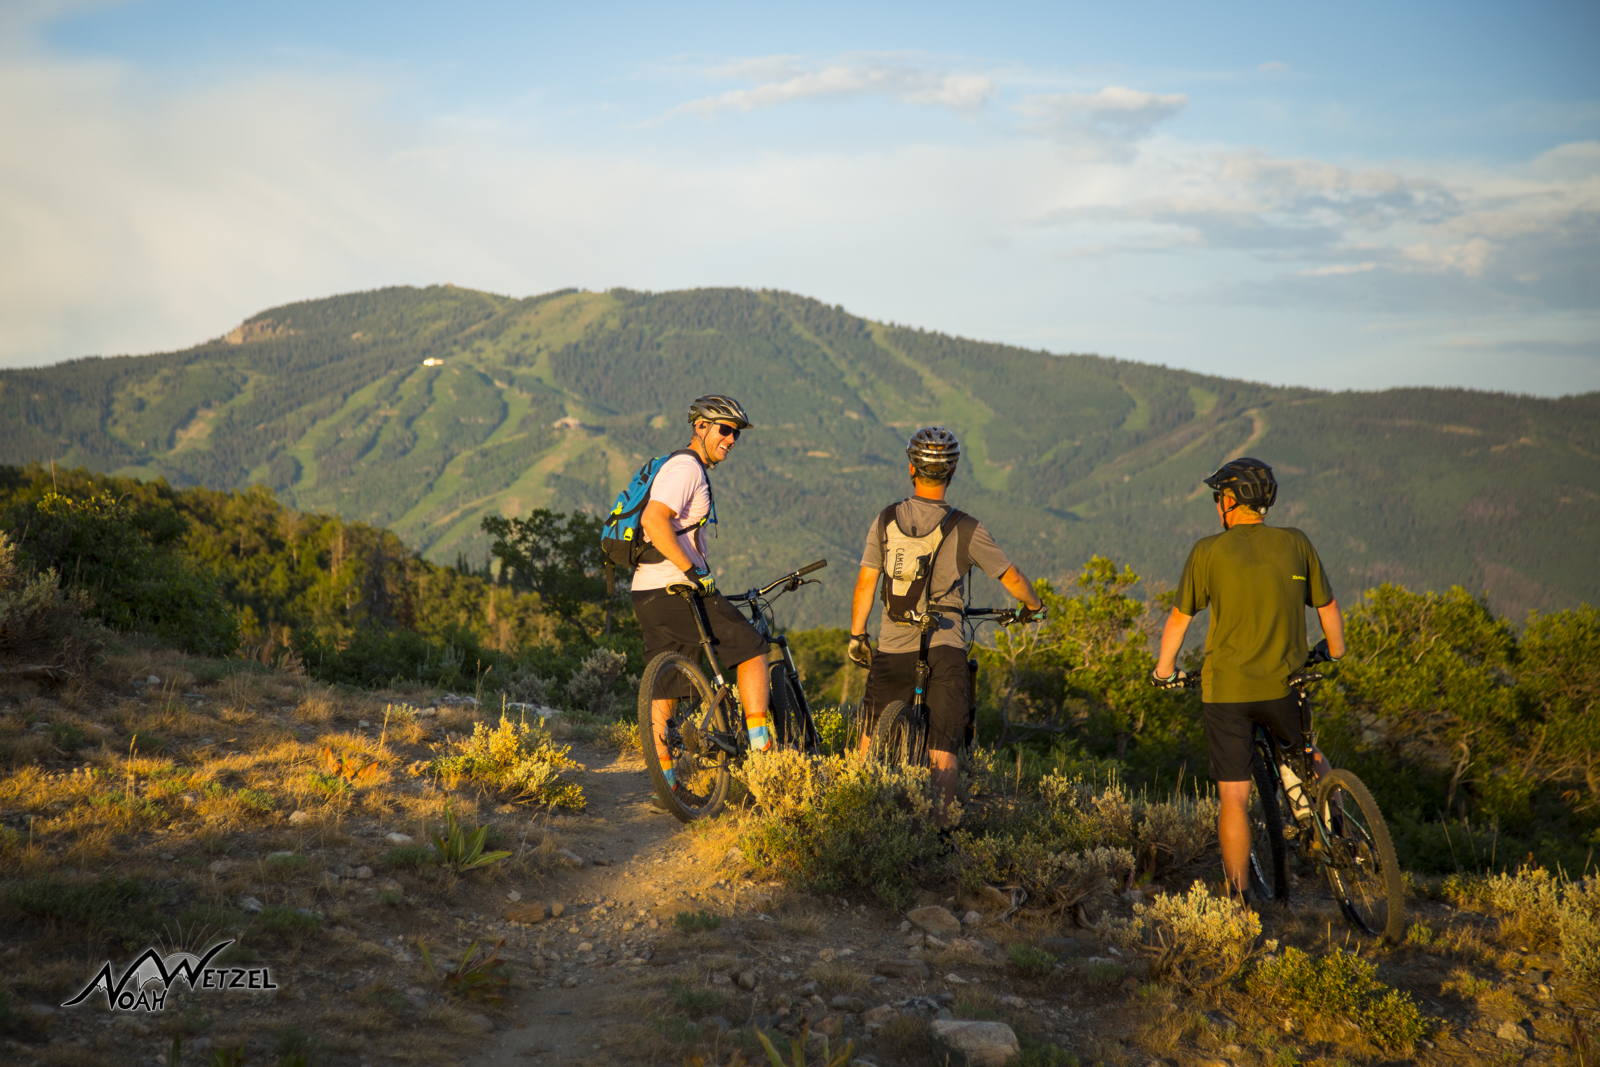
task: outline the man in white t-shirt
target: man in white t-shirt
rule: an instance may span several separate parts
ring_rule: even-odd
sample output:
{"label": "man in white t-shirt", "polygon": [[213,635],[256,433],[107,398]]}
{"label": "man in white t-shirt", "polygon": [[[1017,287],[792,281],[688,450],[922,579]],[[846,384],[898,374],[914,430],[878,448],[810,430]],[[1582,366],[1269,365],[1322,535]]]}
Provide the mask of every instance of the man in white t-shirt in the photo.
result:
{"label": "man in white t-shirt", "polygon": [[[685,452],[673,456],[659,470],[651,486],[650,500],[640,518],[646,541],[665,558],[637,566],[631,584],[635,611],[643,632],[645,662],[665,652],[679,652],[693,659],[700,654],[699,633],[691,605],[681,596],[668,592],[670,586],[690,583],[700,590],[718,657],[724,668],[736,668],[737,684],[753,749],[764,752],[772,744],[766,721],[769,701],[768,642],[732,604],[718,592],[707,562],[703,528],[715,519],[708,470],[727,458],[743,430],[752,426],[743,408],[730,396],[712,394],[695,399],[687,413],[693,434]],[[675,702],[657,699],[653,707],[657,748],[664,767],[670,767],[670,757],[660,740]]]}

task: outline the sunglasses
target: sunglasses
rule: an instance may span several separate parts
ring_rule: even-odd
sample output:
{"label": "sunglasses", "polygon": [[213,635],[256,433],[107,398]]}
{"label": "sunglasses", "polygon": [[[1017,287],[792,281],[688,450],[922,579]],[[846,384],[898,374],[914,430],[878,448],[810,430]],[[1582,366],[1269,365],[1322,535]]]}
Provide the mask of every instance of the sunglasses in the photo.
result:
{"label": "sunglasses", "polygon": [[740,428],[721,423],[708,423],[708,425],[715,427],[721,437],[727,437],[731,436],[735,441],[739,440],[741,432]]}

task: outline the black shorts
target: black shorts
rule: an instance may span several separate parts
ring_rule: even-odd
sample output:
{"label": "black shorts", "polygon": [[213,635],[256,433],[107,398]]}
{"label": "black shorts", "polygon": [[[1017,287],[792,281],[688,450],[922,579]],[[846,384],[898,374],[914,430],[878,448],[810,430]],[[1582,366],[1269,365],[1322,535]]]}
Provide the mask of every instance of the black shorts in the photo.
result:
{"label": "black shorts", "polygon": [[[700,636],[692,608],[685,598],[662,589],[632,593],[634,609],[642,631],[646,664],[664,652],[678,652],[697,661],[701,651]],[[725,672],[750,659],[767,655],[771,645],[738,610],[720,593],[703,599],[717,657]]]}
{"label": "black shorts", "polygon": [[1251,779],[1250,766],[1253,750],[1254,726],[1258,724],[1264,725],[1283,742],[1292,745],[1301,744],[1300,713],[1298,703],[1292,694],[1274,700],[1228,703],[1203,703],[1204,719],[1210,758],[1211,777],[1218,782],[1246,781]]}
{"label": "black shorts", "polygon": [[[929,651],[930,674],[926,694],[929,716],[929,750],[951,753],[961,750],[965,741],[969,708],[968,699],[969,679],[967,657],[963,648],[936,644]],[[918,652],[882,653],[874,654],[866,683],[863,704],[869,723],[875,724],[878,712],[895,700],[912,703]]]}

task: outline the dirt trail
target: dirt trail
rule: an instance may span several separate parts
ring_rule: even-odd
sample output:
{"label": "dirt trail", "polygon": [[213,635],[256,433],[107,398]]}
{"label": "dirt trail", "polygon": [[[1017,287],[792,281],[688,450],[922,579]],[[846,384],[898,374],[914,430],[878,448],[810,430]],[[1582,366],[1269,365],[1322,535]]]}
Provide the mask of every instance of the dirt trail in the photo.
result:
{"label": "dirt trail", "polygon": [[[592,1060],[620,1024],[638,1021],[609,1014],[609,993],[621,974],[643,970],[639,965],[594,967],[581,961],[626,946],[643,953],[670,927],[671,917],[695,903],[697,866],[680,846],[683,824],[650,806],[652,791],[643,760],[637,756],[574,751],[589,767],[584,782],[589,818],[573,821],[585,829],[563,832],[568,848],[592,863],[587,867],[562,872],[546,884],[529,888],[529,898],[564,902],[564,914],[527,929],[527,948],[512,951],[511,958],[533,972],[579,976],[577,987],[564,987],[559,980],[547,979],[515,997],[509,1028],[491,1036],[475,1061],[490,1067]],[[615,902],[599,916],[595,901]],[[540,958],[548,951],[561,954],[561,962]],[[579,953],[581,944],[593,945],[596,953]],[[621,930],[623,923],[636,923],[632,930]]]}

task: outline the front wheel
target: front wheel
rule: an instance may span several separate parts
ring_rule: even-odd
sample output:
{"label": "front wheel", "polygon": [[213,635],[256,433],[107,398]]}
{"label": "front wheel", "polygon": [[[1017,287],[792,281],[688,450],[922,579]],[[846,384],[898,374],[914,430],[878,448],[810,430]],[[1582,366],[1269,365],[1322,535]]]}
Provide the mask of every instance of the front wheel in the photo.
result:
{"label": "front wheel", "polygon": [[784,662],[776,662],[770,668],[769,722],[775,743],[808,752],[816,747],[816,738],[807,713],[805,701],[795,672]]}
{"label": "front wheel", "polygon": [[880,711],[873,730],[871,751],[876,759],[895,765],[915,765],[919,760],[919,747],[914,713],[912,707],[903,701],[893,701]]}
{"label": "front wheel", "polygon": [[1348,770],[1336,769],[1323,776],[1318,786],[1317,817],[1326,833],[1330,851],[1324,862],[1333,896],[1350,924],[1370,936],[1381,936],[1391,944],[1402,940],[1405,924],[1403,886],[1395,851],[1386,824],[1371,793],[1361,780]]}
{"label": "front wheel", "polygon": [[[714,815],[722,808],[728,792],[730,755],[727,749],[732,738],[726,724],[726,709],[702,671],[695,663],[679,653],[664,653],[649,662],[639,686],[638,710],[642,752],[655,789],[664,809],[684,823]],[[668,782],[667,771],[672,770],[672,783]]]}

